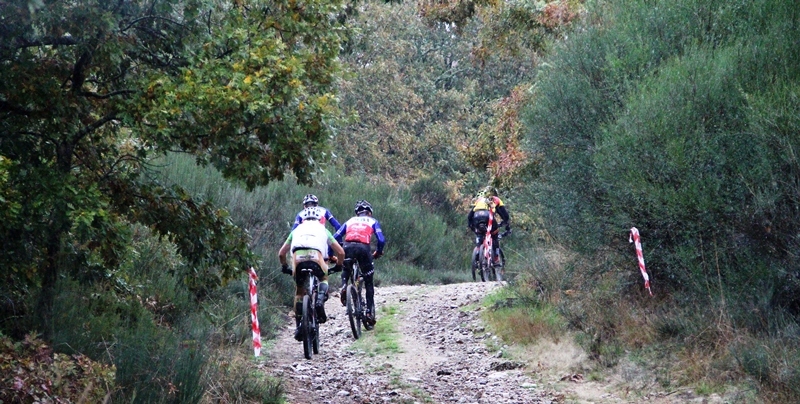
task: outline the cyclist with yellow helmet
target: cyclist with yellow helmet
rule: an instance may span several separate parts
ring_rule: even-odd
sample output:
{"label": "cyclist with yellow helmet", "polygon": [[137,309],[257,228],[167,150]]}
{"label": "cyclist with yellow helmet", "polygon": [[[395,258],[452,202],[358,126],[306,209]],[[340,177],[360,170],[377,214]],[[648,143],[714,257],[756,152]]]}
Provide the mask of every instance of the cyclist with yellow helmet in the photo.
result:
{"label": "cyclist with yellow helmet", "polygon": [[[486,230],[490,216],[494,216],[492,228],[492,243],[494,251],[494,255],[495,265],[500,263],[499,229],[503,225],[506,229],[506,233],[510,232],[510,216],[503,202],[498,196],[496,188],[487,185],[475,198],[468,214],[468,228],[481,238]],[[498,216],[503,221],[498,221]]]}

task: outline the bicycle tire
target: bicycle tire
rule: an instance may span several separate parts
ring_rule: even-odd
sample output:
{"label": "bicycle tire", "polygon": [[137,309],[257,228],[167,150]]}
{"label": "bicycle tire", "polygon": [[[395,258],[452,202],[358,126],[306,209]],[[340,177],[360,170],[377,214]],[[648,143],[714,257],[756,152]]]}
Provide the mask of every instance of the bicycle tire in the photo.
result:
{"label": "bicycle tire", "polygon": [[486,261],[485,252],[484,254],[485,249],[483,245],[479,248],[479,254],[480,272],[481,282],[485,282],[489,281],[489,270],[488,265],[490,264]]}
{"label": "bicycle tire", "polygon": [[319,354],[320,343],[319,334],[319,323],[315,321],[314,320],[313,333],[313,351],[314,355]]}
{"label": "bicycle tire", "polygon": [[303,297],[303,302],[302,306],[303,312],[301,321],[301,325],[303,328],[304,333],[303,344],[304,357],[310,360],[313,356],[313,329],[312,331],[313,323],[312,312],[313,308],[310,296],[307,295]]}
{"label": "bicycle tire", "polygon": [[361,315],[362,309],[356,289],[354,285],[350,284],[347,288],[347,295],[346,299],[347,311],[352,333],[355,339],[359,339],[362,332],[361,328],[362,326]]}
{"label": "bicycle tire", "polygon": [[472,260],[471,259],[472,279],[473,281],[477,281],[477,274],[480,263],[479,262],[479,257],[476,249],[473,249]]}
{"label": "bicycle tire", "polygon": [[504,274],[503,274],[505,266],[505,261],[504,254],[502,250],[503,249],[499,249],[499,260],[501,264],[502,265],[492,265],[494,266],[495,278],[497,282],[502,282]]}

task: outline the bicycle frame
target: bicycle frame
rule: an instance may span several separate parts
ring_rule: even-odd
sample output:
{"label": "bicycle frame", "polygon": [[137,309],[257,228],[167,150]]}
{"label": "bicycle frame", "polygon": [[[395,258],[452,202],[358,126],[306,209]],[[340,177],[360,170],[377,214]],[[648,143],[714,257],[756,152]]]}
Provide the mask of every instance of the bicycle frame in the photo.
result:
{"label": "bicycle frame", "polygon": [[361,334],[361,327],[364,322],[364,312],[365,304],[362,297],[362,280],[360,268],[357,261],[353,258],[346,258],[343,264],[347,272],[346,299],[347,313],[351,327],[351,330],[355,339],[359,338]]}

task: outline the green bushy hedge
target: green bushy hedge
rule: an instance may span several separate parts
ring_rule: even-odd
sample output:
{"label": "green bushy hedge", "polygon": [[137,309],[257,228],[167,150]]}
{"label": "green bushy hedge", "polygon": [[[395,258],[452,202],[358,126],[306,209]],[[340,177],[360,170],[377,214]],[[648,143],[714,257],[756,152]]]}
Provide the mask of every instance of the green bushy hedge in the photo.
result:
{"label": "green bushy hedge", "polygon": [[[541,66],[533,100],[525,115],[530,146],[544,155],[541,175],[528,186],[539,204],[548,233],[581,255],[574,261],[573,282],[563,287],[585,288],[590,294],[598,283],[586,279],[615,279],[615,295],[637,298],[641,283],[627,235],[629,228],[639,227],[654,287],[676,305],[705,308],[698,313],[656,312],[663,337],[699,341],[709,317],[722,313],[733,329],[757,336],[785,334],[786,327],[796,327],[800,310],[800,272],[798,266],[800,166],[796,156],[800,135],[800,3],[790,0],[632,1],[596,2],[585,25]],[[754,365],[752,374],[775,371],[775,367]],[[712,336],[724,341],[724,331]]]}

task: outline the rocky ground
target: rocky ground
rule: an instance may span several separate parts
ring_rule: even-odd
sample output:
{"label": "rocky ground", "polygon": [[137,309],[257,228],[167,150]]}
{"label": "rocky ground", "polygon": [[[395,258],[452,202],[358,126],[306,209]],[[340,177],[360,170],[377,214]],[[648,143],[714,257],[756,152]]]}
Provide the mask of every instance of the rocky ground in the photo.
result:
{"label": "rocky ground", "polygon": [[335,292],[325,306],[330,320],[321,326],[321,345],[319,354],[307,361],[303,356],[302,344],[293,339],[294,323],[292,313],[287,313],[287,326],[271,347],[264,350],[264,371],[283,379],[288,404],[352,403],[553,403],[557,402],[606,403],[656,402],[661,403],[718,401],[670,393],[649,393],[626,396],[628,392],[609,392],[609,386],[586,380],[582,374],[551,370],[560,366],[564,369],[581,354],[557,345],[543,351],[541,357],[520,359],[494,335],[486,329],[480,318],[483,309],[479,303],[488,292],[499,285],[495,283],[464,283],[447,285],[392,286],[375,288],[379,323],[375,330],[365,332],[357,342],[353,338],[344,308]]}

